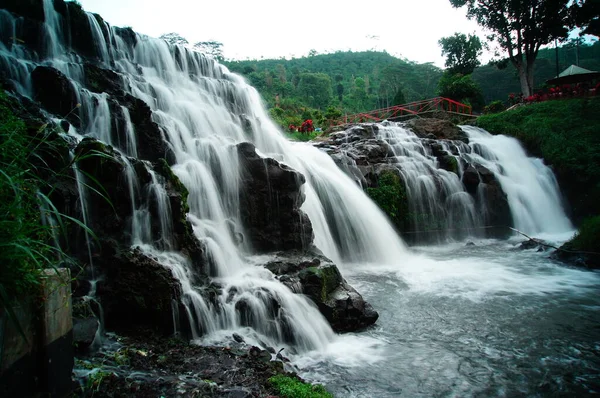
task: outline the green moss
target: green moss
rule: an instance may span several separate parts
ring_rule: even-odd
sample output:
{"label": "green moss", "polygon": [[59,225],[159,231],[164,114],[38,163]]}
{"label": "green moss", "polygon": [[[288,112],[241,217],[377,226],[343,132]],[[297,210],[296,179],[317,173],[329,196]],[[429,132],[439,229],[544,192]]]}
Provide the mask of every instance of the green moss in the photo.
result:
{"label": "green moss", "polygon": [[302,381],[295,377],[280,375],[270,377],[269,382],[277,392],[281,398],[333,398],[332,394],[326,391],[324,387],[320,385],[313,385]]}
{"label": "green moss", "polygon": [[391,171],[386,171],[381,173],[378,180],[378,187],[374,188],[367,188],[367,193],[374,201],[388,216],[398,230],[402,231],[408,228],[409,217],[408,206],[406,191],[403,183],[398,175]]}
{"label": "green moss", "polygon": [[189,211],[188,200],[189,192],[185,186],[177,176],[173,172],[171,168],[163,157],[158,162],[157,171],[171,184],[173,188],[181,194],[181,197],[184,208],[183,214],[186,215]]}

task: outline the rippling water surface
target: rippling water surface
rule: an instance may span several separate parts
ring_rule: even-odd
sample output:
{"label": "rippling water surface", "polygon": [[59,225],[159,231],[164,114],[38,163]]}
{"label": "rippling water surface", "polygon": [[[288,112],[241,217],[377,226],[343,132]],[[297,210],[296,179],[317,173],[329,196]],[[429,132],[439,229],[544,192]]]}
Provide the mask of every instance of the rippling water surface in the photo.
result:
{"label": "rippling water surface", "polygon": [[356,336],[348,335],[331,352],[319,355],[309,355],[297,361],[307,379],[324,382],[339,397],[442,397],[586,396],[600,394],[600,273],[566,267],[547,258],[547,253],[515,250],[514,241],[476,241],[476,246],[467,246],[463,243],[444,246],[413,248],[418,254],[407,263],[394,266],[361,265],[343,271],[344,275],[379,311],[380,318],[375,327]]}

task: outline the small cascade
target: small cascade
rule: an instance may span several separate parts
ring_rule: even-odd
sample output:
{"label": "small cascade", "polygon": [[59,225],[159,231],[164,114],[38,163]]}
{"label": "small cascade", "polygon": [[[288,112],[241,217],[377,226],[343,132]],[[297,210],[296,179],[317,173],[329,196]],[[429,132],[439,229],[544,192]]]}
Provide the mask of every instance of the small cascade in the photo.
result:
{"label": "small cascade", "polygon": [[395,165],[399,170],[406,187],[412,231],[426,230],[434,232],[438,237],[459,239],[466,236],[477,236],[479,227],[483,226],[484,220],[479,216],[480,212],[473,197],[467,193],[459,177],[462,173],[460,158],[451,154],[456,152],[455,148],[467,147],[463,142],[439,142],[440,150],[449,154],[453,158],[456,165],[456,171],[450,171],[440,168],[438,158],[433,154],[437,147],[425,144],[431,143],[420,138],[414,133],[401,125],[395,124],[379,125],[377,137],[390,145],[397,163]]}
{"label": "small cascade", "polygon": [[478,162],[494,173],[507,196],[509,203],[515,228],[528,234],[547,233],[557,233],[574,230],[574,228],[564,211],[557,181],[551,169],[545,165],[541,159],[528,157],[519,142],[515,138],[499,135],[495,136],[484,130],[473,126],[463,126],[462,128],[469,136],[471,151],[463,156],[468,160]]}

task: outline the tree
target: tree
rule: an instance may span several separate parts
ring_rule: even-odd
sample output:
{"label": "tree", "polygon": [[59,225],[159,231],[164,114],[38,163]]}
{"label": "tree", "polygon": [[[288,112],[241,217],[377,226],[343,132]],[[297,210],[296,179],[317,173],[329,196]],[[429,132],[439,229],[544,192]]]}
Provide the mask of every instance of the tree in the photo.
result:
{"label": "tree", "polygon": [[581,34],[585,34],[594,35],[600,38],[600,1],[596,0],[589,0],[585,1],[577,0],[572,8],[573,24],[582,28]]}
{"label": "tree", "polygon": [[206,55],[218,61],[224,61],[222,48],[223,47],[223,43],[216,41],[202,41],[194,44],[194,49],[205,54]]}
{"label": "tree", "polygon": [[443,97],[449,98],[459,102],[468,103],[478,110],[483,106],[483,97],[481,89],[476,82],[472,80],[471,75],[453,74],[449,71],[447,71],[442,76],[438,84],[438,94]]}
{"label": "tree", "polygon": [[401,105],[406,104],[406,101],[402,88],[398,88],[398,89],[393,99],[393,101],[392,105]]}
{"label": "tree", "polygon": [[332,90],[331,79],[327,74],[321,73],[301,73],[297,89],[299,94],[309,105],[323,110],[329,103],[332,96]]}
{"label": "tree", "polygon": [[476,20],[479,25],[491,31],[488,40],[497,42],[502,50],[507,52],[511,62],[517,70],[523,95],[528,96],[533,93],[533,68],[540,46],[550,43],[554,39],[566,37],[569,30],[574,24],[571,9],[572,0],[450,0],[452,6],[458,8],[467,5],[467,17]]}
{"label": "tree", "polygon": [[445,66],[453,74],[459,73],[464,75],[471,74],[476,67],[480,65],[478,58],[482,52],[482,44],[478,36],[472,35],[467,36],[461,33],[455,33],[453,36],[445,37],[439,40],[438,42],[442,49],[442,56],[446,56]]}
{"label": "tree", "polygon": [[172,45],[180,45],[185,46],[189,44],[188,40],[179,34],[175,32],[170,32],[172,33],[167,33],[160,36],[159,37],[159,38],[164,40],[168,43]]}

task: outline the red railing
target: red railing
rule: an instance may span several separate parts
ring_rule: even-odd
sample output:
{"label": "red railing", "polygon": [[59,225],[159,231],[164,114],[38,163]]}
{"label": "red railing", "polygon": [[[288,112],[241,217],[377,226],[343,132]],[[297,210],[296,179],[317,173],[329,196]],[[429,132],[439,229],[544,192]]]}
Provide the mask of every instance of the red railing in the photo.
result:
{"label": "red railing", "polygon": [[472,115],[472,107],[450,99],[442,97],[437,97],[431,99],[413,102],[407,104],[399,105],[351,115],[346,115],[332,121],[332,126],[350,123],[375,122],[386,120],[392,120],[409,115],[417,115],[423,113],[435,111],[443,111],[467,115]]}

